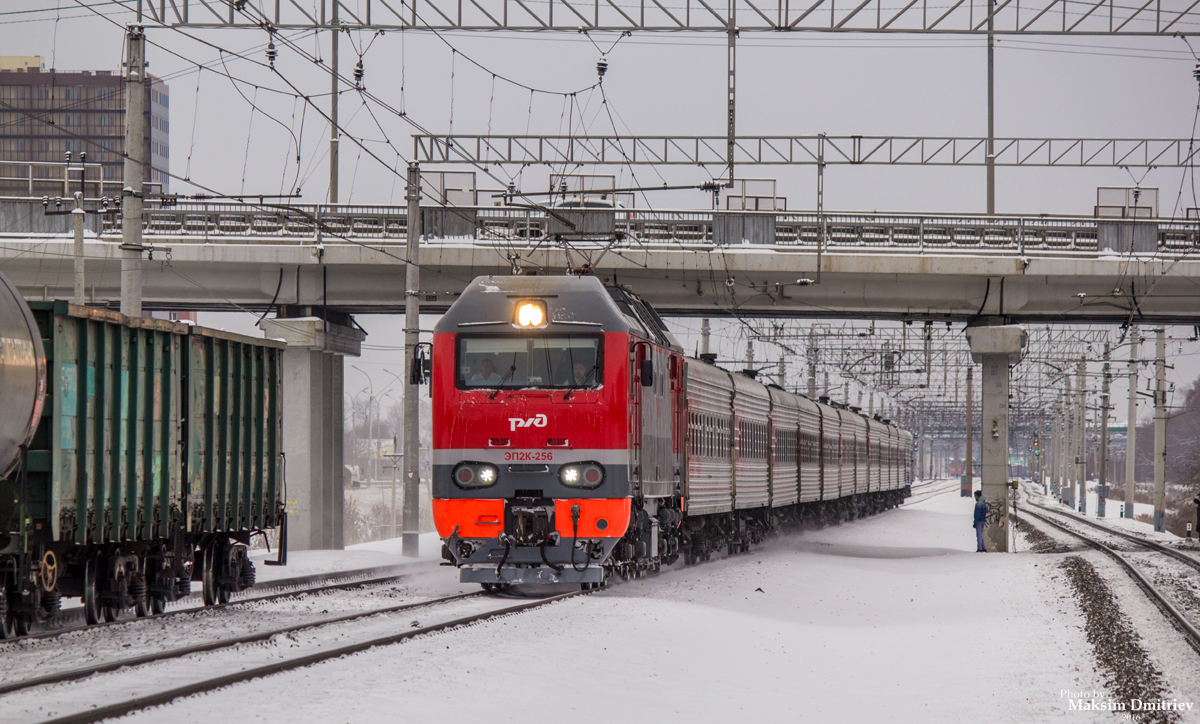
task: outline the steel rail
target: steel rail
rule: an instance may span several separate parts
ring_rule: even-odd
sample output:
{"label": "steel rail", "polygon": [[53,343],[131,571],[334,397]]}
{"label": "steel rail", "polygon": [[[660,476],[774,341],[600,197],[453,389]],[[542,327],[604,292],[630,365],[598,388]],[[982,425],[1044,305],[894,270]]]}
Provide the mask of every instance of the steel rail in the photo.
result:
{"label": "steel rail", "polygon": [[433,600],[393,606],[304,623],[248,635],[177,648],[55,673],[0,685],[0,696],[30,688],[86,678],[92,675],[174,658],[266,640],[274,636],[345,622],[367,617],[426,607],[484,595],[481,591],[454,595]]}
{"label": "steel rail", "polygon": [[415,637],[463,627],[479,622],[523,612],[572,597],[587,594],[593,591],[573,591],[491,611],[459,618],[424,627],[318,652],[303,656],[188,684],[180,687],[139,697],[73,714],[47,720],[42,724],[85,724],[119,716],[170,702],[175,699],[226,687],[235,684],[295,669],[357,653],[376,647],[396,644]]}
{"label": "steel rail", "polygon": [[1110,534],[1127,539],[1135,543],[1143,545],[1174,558],[1195,569],[1200,571],[1200,560],[1154,541],[1149,540],[1133,534],[1111,528],[1079,516],[1069,515],[1062,511],[1039,504],[1027,501],[1028,505],[1039,508],[1045,511],[1062,515],[1068,519],[1086,524]]}
{"label": "steel rail", "polygon": [[1032,512],[1026,507],[1025,513],[1063,532],[1080,539],[1090,546],[1116,560],[1147,595],[1151,600],[1182,633],[1187,637],[1189,645],[1200,654],[1200,630],[1187,619],[1168,599],[1165,595],[1154,586],[1138,568],[1119,553],[1108,546],[1100,542],[1051,519],[1041,514]]}
{"label": "steel rail", "polygon": [[958,481],[950,480],[946,489],[922,490],[909,497],[902,505],[925,502],[933,498],[959,490],[961,485]]}
{"label": "steel rail", "polygon": [[[305,585],[309,583],[338,580],[343,582],[301,588],[268,595],[240,597],[227,603],[193,608],[180,608],[146,616],[54,629],[6,639],[0,639],[0,648],[6,643],[53,638],[70,633],[94,630],[115,626],[159,619],[190,613],[218,610],[243,604],[273,601],[330,590],[346,589],[363,585],[381,583],[404,579],[411,574],[403,573],[374,578],[368,577],[382,571],[395,570],[395,566],[361,569],[284,579],[264,583],[261,590],[272,590]],[[76,617],[82,616],[82,608],[56,614],[55,618]],[[196,592],[178,601],[186,601],[198,598],[200,594]],[[367,576],[353,580],[343,580],[355,576]]]}

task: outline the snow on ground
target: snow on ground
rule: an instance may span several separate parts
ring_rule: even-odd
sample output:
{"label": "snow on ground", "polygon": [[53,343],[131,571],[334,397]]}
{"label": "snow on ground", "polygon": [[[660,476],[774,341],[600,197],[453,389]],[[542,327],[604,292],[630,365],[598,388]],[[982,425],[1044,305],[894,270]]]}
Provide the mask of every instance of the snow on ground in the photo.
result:
{"label": "snow on ground", "polygon": [[401,721],[423,722],[474,720],[513,722],[567,717],[572,721],[731,721],[900,722],[1109,722],[1112,715],[1073,711],[1060,691],[1102,690],[1083,634],[1078,609],[1052,555],[973,553],[972,501],[950,493],[841,527],[784,537],[744,554],[620,585],[595,595],[572,599],[520,615],[375,650],[185,700],[131,717],[141,723],[231,718],[241,721],[294,722]]}
{"label": "snow on ground", "polygon": [[405,566],[406,571],[410,569],[425,571],[435,568],[440,560],[441,542],[436,533],[420,534],[419,541],[420,558],[416,561],[401,556],[401,539],[397,538],[355,545],[341,551],[289,551],[287,566],[272,566],[264,564],[266,560],[274,561],[277,557],[277,551],[255,550],[250,555],[254,562],[258,583],[337,571],[392,566]]}

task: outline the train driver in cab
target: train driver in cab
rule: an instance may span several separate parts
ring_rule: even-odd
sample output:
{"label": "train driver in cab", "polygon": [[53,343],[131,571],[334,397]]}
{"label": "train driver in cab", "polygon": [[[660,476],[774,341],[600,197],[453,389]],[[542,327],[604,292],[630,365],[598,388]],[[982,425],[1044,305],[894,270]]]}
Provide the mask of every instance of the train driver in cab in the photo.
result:
{"label": "train driver in cab", "polygon": [[481,362],[480,371],[471,377],[470,380],[473,383],[477,383],[498,382],[500,378],[498,374],[494,371],[494,365],[493,360],[489,357],[485,357]]}

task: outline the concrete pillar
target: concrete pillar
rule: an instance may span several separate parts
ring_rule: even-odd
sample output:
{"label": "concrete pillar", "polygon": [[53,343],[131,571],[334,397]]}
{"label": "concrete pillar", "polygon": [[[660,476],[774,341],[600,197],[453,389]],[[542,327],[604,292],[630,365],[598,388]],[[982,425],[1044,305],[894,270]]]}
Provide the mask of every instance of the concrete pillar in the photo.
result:
{"label": "concrete pillar", "polygon": [[988,507],[988,516],[984,531],[985,546],[989,552],[1007,552],[1009,548],[1009,482],[1007,478],[1009,450],[1009,366],[1019,360],[1021,352],[1027,342],[1027,335],[1021,327],[1013,325],[995,324],[989,326],[968,326],[966,333],[974,362],[982,363],[982,445],[981,488]]}
{"label": "concrete pillar", "polygon": [[262,325],[266,337],[286,340],[288,348],[283,356],[283,450],[286,461],[286,487],[289,547],[294,550],[342,549],[343,544],[343,415],[344,359],[346,355],[358,356],[365,334],[360,330],[312,317],[265,320]]}

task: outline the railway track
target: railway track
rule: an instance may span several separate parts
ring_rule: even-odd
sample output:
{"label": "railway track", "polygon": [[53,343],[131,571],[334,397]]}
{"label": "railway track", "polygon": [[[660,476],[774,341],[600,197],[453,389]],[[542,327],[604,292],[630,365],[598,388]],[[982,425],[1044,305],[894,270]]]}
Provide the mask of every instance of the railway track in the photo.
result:
{"label": "railway track", "polygon": [[960,490],[960,484],[959,480],[949,479],[947,480],[935,480],[913,486],[913,492],[910,498],[904,501],[903,505],[909,505],[926,501],[939,496]]}
{"label": "railway track", "polygon": [[[81,724],[124,715],[185,697],[222,688],[242,682],[315,664],[381,646],[393,645],[413,638],[467,626],[492,619],[518,614],[592,591],[572,591],[520,603],[479,592],[459,594],[431,600],[371,610],[194,646],[182,647],[148,656],[62,671],[6,685],[0,688],[0,707],[10,706],[10,695],[26,696],[35,702],[38,688],[56,684],[54,702],[70,701],[70,687],[77,685],[91,690],[77,692],[76,711],[63,714],[54,711],[49,718],[28,718],[41,724]],[[96,681],[89,677],[104,675],[121,675],[119,670],[149,665],[167,659],[180,659],[199,654],[212,654],[218,658],[205,661],[198,657],[192,669],[207,668],[208,674],[195,676],[189,671],[172,671],[183,683],[100,706],[93,706],[95,686],[105,684],[104,678]],[[258,651],[260,660],[250,665],[237,661],[236,653],[253,653],[255,645],[279,636],[296,640],[296,634],[375,617],[375,627],[383,630],[378,636],[369,634],[352,643],[331,645],[313,644],[315,651],[261,663],[266,654]],[[395,630],[407,624],[395,620],[395,614],[422,609],[450,608],[436,623],[422,625],[412,622],[408,630]],[[467,612],[454,611],[455,605],[472,599],[502,601],[505,605]],[[338,643],[355,631],[333,634]],[[222,648],[233,659],[223,661]],[[156,676],[155,681],[170,680],[169,676]],[[110,690],[122,690],[119,685]]]}
{"label": "railway track", "polygon": [[[1061,532],[1078,539],[1116,561],[1185,638],[1191,647],[1200,655],[1200,628],[1174,602],[1171,595],[1154,585],[1150,576],[1124,554],[1094,537],[1085,534],[1046,515],[1032,511],[1031,507],[1054,513],[1058,511],[1026,500],[1026,505],[1022,512]],[[1107,533],[1143,546],[1148,550],[1168,555],[1171,559],[1182,562],[1194,569],[1200,570],[1200,561],[1179,552],[1140,537],[1116,531],[1089,521],[1082,521],[1101,529]],[[1068,520],[1076,521],[1080,520],[1069,515]]]}
{"label": "railway track", "polygon": [[1032,502],[1027,499],[1026,504],[1053,514],[1059,515],[1070,521],[1084,524],[1108,534],[1146,547],[1173,558],[1195,569],[1200,571],[1200,559],[1156,542],[1099,523],[1067,512]]}
{"label": "railway track", "polygon": [[385,583],[404,579],[410,574],[398,572],[406,566],[386,566],[295,577],[262,583],[250,590],[256,592],[277,590],[281,592],[263,595],[238,594],[228,603],[208,606],[187,604],[200,601],[200,593],[195,593],[173,605],[172,610],[141,617],[131,617],[89,625],[84,622],[82,608],[64,611],[50,620],[54,628],[8,639],[0,640],[0,651],[6,643],[53,638],[71,633],[123,626],[142,621],[149,621],[205,611],[218,611],[247,604],[266,602],[333,590],[345,590],[365,585]]}

